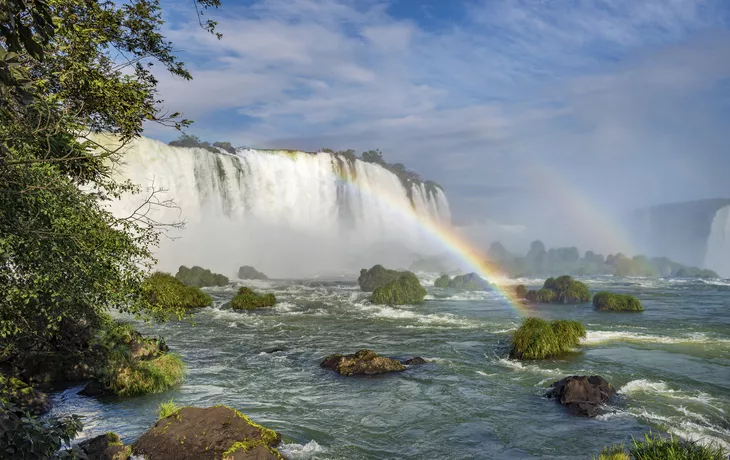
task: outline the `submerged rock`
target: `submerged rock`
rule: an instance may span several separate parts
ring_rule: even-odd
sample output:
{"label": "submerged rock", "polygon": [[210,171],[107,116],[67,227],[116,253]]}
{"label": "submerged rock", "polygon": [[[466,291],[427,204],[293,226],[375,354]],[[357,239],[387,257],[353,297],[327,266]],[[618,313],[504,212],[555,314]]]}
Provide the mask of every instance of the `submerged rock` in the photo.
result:
{"label": "submerged rock", "polygon": [[419,365],[426,364],[426,360],[420,357],[415,357],[402,361],[403,364],[408,365]]}
{"label": "submerged rock", "polygon": [[571,376],[555,382],[551,386],[551,388],[547,391],[546,396],[557,399],[557,401],[568,409],[571,413],[582,416],[593,417],[598,415],[600,407],[611,399],[615,395],[616,391],[612,385],[603,378],[599,376]]}
{"label": "submerged rock", "polygon": [[129,458],[131,454],[131,447],[123,445],[119,436],[115,433],[110,432],[78,443],[78,448],[83,451],[88,460],[125,460]]}
{"label": "submerged rock", "polygon": [[372,350],[363,349],[354,354],[346,355],[338,354],[328,355],[320,365],[320,367],[335,371],[344,376],[359,374],[371,375],[389,372],[398,372],[406,369],[403,363],[393,359],[379,356]]}
{"label": "submerged rock", "polygon": [[225,406],[205,408],[186,407],[160,420],[137,440],[132,449],[134,455],[142,456],[148,460],[192,460],[203,459],[248,460],[283,460],[281,454],[274,448],[282,441],[277,433],[253,422],[249,418],[237,411]]}

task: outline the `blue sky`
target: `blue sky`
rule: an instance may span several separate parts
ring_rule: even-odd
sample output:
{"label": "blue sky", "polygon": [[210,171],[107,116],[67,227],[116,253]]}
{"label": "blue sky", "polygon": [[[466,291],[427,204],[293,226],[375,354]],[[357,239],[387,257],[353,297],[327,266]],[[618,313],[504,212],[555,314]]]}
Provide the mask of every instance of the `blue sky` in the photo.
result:
{"label": "blue sky", "polygon": [[[230,140],[236,145],[314,150],[321,147],[383,150],[387,156],[444,185],[458,218],[494,219],[512,224],[525,219],[524,210],[551,197],[546,172],[607,213],[662,202],[730,195],[730,0],[481,0],[378,1],[292,0],[224,1],[221,9],[211,13],[224,36],[219,42],[198,27],[194,11],[187,2],[163,2],[167,34],[195,76],[190,83],[160,73],[160,91],[167,107],[197,121],[189,131],[209,140]],[[169,141],[176,134],[151,125],[147,135]]]}

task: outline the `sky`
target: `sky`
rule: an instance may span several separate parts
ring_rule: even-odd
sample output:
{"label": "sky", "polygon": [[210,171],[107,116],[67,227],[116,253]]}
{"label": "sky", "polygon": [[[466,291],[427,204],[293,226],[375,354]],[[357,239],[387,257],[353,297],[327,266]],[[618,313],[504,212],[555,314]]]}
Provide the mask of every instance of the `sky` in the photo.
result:
{"label": "sky", "polygon": [[[242,1],[223,0],[222,8],[205,14],[219,22],[220,42],[200,28],[191,2],[163,1],[164,32],[195,78],[190,82],[159,72],[160,94],[166,107],[196,121],[188,131],[207,140],[229,140],[235,145],[266,148],[383,150],[386,160],[399,162],[444,186],[457,222],[489,222],[512,226],[534,223],[547,216],[585,226],[600,225],[595,214],[617,216],[632,209],[660,203],[730,196],[730,0],[383,0],[276,0]],[[147,136],[169,141],[176,133],[151,124]]]}

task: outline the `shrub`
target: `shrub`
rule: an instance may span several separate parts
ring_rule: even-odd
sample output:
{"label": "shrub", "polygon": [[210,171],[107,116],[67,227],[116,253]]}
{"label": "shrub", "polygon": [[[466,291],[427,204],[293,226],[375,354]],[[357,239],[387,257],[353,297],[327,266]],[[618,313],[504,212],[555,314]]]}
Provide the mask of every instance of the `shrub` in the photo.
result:
{"label": "shrub", "polygon": [[515,286],[515,295],[520,299],[524,299],[527,297],[528,291],[527,287],[523,284],[522,284]]}
{"label": "shrub", "polygon": [[556,278],[548,278],[545,282],[543,288],[552,290],[555,294],[555,301],[565,303],[574,303],[589,302],[591,299],[590,293],[587,285],[579,281],[575,280],[570,276],[566,275]]}
{"label": "shrub", "polygon": [[169,401],[161,402],[158,406],[158,419],[166,418],[178,412],[182,408],[174,402],[174,399],[170,399]]}
{"label": "shrub", "polygon": [[108,363],[103,376],[103,383],[105,388],[121,396],[130,396],[146,394],[161,393],[182,382],[185,372],[185,366],[178,354],[168,353],[151,360],[114,359]]}
{"label": "shrub", "polygon": [[434,283],[434,287],[436,287],[444,289],[449,287],[449,284],[450,280],[449,276],[444,274],[437,278]]}
{"label": "shrub", "polygon": [[410,272],[402,272],[398,278],[390,282],[385,286],[377,288],[373,293],[371,297],[372,302],[378,304],[398,305],[422,303],[427,292],[422,286],[416,275]]}
{"label": "shrub", "polygon": [[640,301],[631,295],[625,294],[617,294],[603,291],[594,295],[593,300],[593,304],[596,309],[600,311],[631,311],[635,312],[644,311]]}
{"label": "shrub", "polygon": [[473,291],[484,291],[490,289],[490,284],[475,273],[470,273],[468,274],[455,276],[449,283],[450,288]]}
{"label": "shrub", "polygon": [[586,331],[579,322],[568,320],[558,320],[551,323],[539,318],[531,317],[523,320],[522,324],[513,335],[511,340],[512,348],[510,352],[510,357],[518,359],[543,359],[558,356],[566,352],[571,348],[577,346],[581,337],[585,337]]}
{"label": "shrub", "polygon": [[60,450],[63,446],[71,446],[71,440],[82,430],[83,426],[80,416],[74,415],[69,417],[40,419],[23,413],[22,408],[0,401],[0,457],[17,460],[44,459],[75,458]]}
{"label": "shrub", "polygon": [[721,446],[711,445],[702,445],[695,442],[685,441],[673,436],[665,438],[651,432],[645,435],[643,440],[633,439],[633,443],[627,447],[621,445],[604,448],[597,460],[723,460],[727,460],[728,454]]}
{"label": "shrub", "polygon": [[377,289],[386,285],[400,276],[401,272],[384,268],[383,266],[378,264],[373,266],[371,269],[361,269],[358,279],[358,283],[361,289],[366,292],[373,292]]}
{"label": "shrub", "polygon": [[224,275],[213,273],[209,270],[198,266],[194,266],[191,268],[184,266],[180,266],[175,278],[181,281],[188,286],[200,287],[219,286],[226,286],[229,282],[228,278]]}
{"label": "shrub", "polygon": [[182,316],[187,308],[200,308],[212,305],[212,298],[198,288],[193,286],[188,286],[178,279],[169,274],[160,272],[156,272],[149,277],[143,284],[144,291],[150,302],[161,306],[168,310],[177,312],[178,316]]}
{"label": "shrub", "polygon": [[238,273],[238,279],[251,279],[262,280],[266,280],[269,278],[264,273],[260,272],[251,266],[240,266]]}
{"label": "shrub", "polygon": [[250,310],[265,307],[271,307],[276,303],[276,299],[275,295],[270,293],[266,294],[258,294],[248,287],[241,287],[237,293],[230,302],[231,308],[238,309]]}

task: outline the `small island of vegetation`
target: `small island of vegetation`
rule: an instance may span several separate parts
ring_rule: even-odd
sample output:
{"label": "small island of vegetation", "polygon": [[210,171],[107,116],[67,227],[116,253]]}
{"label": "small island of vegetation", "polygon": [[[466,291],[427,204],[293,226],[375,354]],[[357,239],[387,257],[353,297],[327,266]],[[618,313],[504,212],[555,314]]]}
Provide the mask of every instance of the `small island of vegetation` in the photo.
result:
{"label": "small island of vegetation", "polygon": [[540,318],[532,317],[523,320],[521,326],[512,334],[510,356],[515,359],[528,360],[534,360],[550,358],[560,356],[578,345],[581,338],[586,337],[586,330],[580,322],[571,320],[557,320],[549,322]]}

